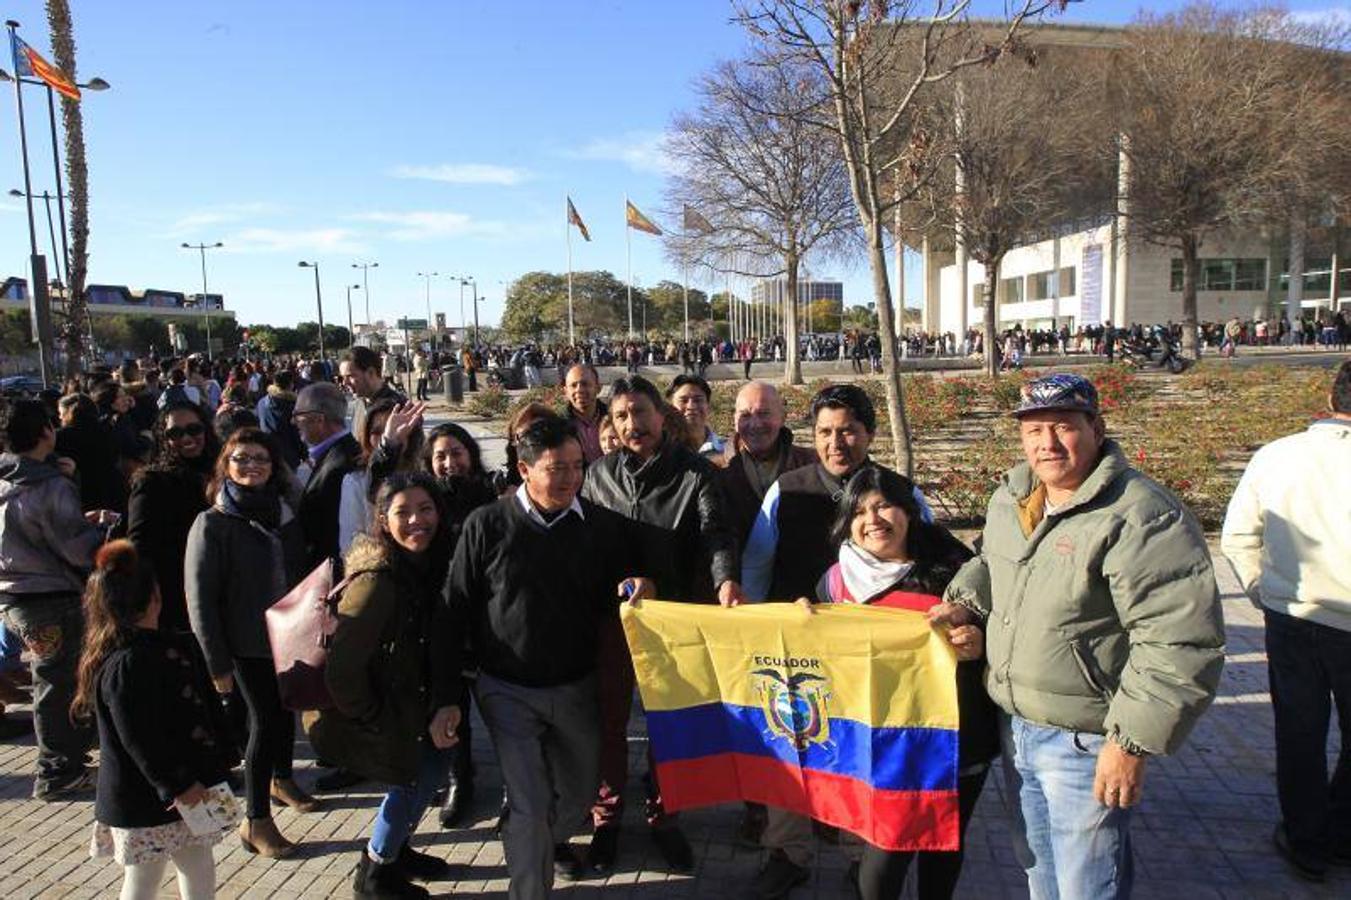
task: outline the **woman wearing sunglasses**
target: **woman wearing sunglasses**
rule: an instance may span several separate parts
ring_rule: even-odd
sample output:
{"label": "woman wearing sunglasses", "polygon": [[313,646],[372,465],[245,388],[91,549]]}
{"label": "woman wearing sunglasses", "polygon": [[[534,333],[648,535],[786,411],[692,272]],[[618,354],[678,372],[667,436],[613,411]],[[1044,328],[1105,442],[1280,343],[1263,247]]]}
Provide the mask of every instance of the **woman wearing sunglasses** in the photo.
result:
{"label": "woman wearing sunglasses", "polygon": [[205,494],[213,504],[198,516],[188,537],[184,578],[189,617],[217,692],[226,696],[237,686],[248,710],[248,742],[245,754],[245,793],[247,816],[239,831],[245,850],[278,859],[295,853],[295,845],[282,836],[272,818],[271,798],[302,812],[313,812],[319,804],[295,784],[292,775],[295,717],[282,705],[264,619],[267,608],[291,589],[304,574],[306,547],[298,519],[283,498],[290,476],[273,437],[253,427],[235,431],[223,446]]}
{"label": "woman wearing sunglasses", "polygon": [[184,632],[190,630],[184,595],[183,570],[188,534],[196,517],[208,507],[204,492],[219,450],[217,441],[200,408],[186,401],[170,403],[159,413],[154,430],[156,449],[151,464],[137,472],[133,480],[128,505],[128,537],[136,547],[141,559],[152,567],[160,591],[162,610],[159,621],[161,630]]}

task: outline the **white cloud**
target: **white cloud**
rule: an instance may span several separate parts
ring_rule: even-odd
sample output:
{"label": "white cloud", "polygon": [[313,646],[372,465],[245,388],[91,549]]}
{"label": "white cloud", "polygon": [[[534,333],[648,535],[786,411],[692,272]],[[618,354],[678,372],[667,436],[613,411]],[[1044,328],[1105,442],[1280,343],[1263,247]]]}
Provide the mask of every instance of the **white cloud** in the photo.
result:
{"label": "white cloud", "polygon": [[245,222],[279,214],[285,210],[280,206],[269,202],[239,202],[205,208],[186,213],[170,224],[164,234],[195,233],[206,227]]}
{"label": "white cloud", "polygon": [[1351,28],[1351,6],[1335,6],[1318,9],[1310,9],[1289,12],[1289,16],[1291,20],[1302,25],[1327,26],[1338,28]]}
{"label": "white cloud", "polygon": [[456,184],[481,184],[505,186],[513,186],[530,179],[532,175],[527,170],[491,164],[471,163],[447,164],[434,165],[399,165],[390,170],[388,174],[395,178],[428,180]]}
{"label": "white cloud", "polygon": [[254,253],[288,253],[311,254],[336,253],[363,253],[367,248],[354,231],[344,228],[323,228],[290,230],[270,228],[246,228],[226,235],[223,239],[224,249],[229,252]]}
{"label": "white cloud", "polygon": [[666,175],[671,173],[676,166],[665,151],[666,136],[661,131],[632,131],[621,135],[593,139],[579,148],[565,151],[566,157],[583,160],[620,162],[638,173]]}
{"label": "white cloud", "polygon": [[477,221],[467,214],[449,211],[415,211],[395,212],[373,211],[347,216],[351,220],[388,226],[381,236],[400,241],[419,241],[475,235],[488,235],[504,233],[506,226],[501,222]]}

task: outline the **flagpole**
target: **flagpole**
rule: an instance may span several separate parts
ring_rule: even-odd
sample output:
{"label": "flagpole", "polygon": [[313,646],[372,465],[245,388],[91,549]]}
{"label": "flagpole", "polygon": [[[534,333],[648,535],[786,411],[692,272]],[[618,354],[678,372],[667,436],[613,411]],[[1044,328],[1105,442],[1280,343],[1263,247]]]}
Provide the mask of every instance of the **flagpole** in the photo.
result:
{"label": "flagpole", "polygon": [[16,99],[27,218],[30,239],[30,259],[32,282],[29,286],[29,297],[32,314],[33,335],[38,346],[40,378],[45,388],[49,384],[47,335],[49,310],[43,307],[48,301],[45,259],[38,253],[33,206],[33,202],[22,92],[22,78],[16,41],[16,29],[20,26],[17,21],[7,19],[6,24],[9,32],[14,73],[13,79]]}
{"label": "flagpole", "polygon": [[690,337],[689,306],[688,283],[689,274],[688,267],[688,263],[684,268],[683,290],[684,312],[684,340],[688,344]]}
{"label": "flagpole", "polygon": [[628,211],[630,203],[626,193],[625,201],[626,241],[627,271],[626,285],[627,297],[628,333],[631,340],[634,336],[633,323],[632,288],[631,238],[632,228],[628,220]]}
{"label": "flagpole", "polygon": [[[565,210],[565,225],[567,253],[568,323],[569,344],[575,347],[573,293],[573,267],[571,243],[571,236],[572,224],[567,215],[570,210]],[[570,197],[567,201],[570,206]]]}

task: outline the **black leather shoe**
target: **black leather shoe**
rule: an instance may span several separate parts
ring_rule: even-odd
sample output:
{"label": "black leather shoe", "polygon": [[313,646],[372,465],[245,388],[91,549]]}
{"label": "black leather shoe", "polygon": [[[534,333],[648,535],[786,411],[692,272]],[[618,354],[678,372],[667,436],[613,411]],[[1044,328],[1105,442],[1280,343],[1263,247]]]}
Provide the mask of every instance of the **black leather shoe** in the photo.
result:
{"label": "black leather shoe", "polygon": [[430,895],[426,889],[412,883],[398,863],[383,864],[372,861],[363,848],[353,884],[353,893],[356,898],[415,898],[426,898]]}
{"label": "black leather shoe", "polygon": [[592,870],[600,874],[607,874],[613,870],[617,856],[618,844],[621,830],[618,824],[600,826],[595,829],[588,854],[588,862]]}
{"label": "black leather shoe", "polygon": [[688,840],[677,824],[669,824],[652,828],[651,833],[654,842],[671,870],[678,873],[691,873],[694,868],[694,854]]}
{"label": "black leather shoe", "polygon": [[1326,878],[1327,865],[1323,859],[1308,852],[1294,847],[1290,841],[1284,825],[1277,826],[1273,835],[1273,843],[1280,856],[1287,862],[1298,877],[1311,882],[1322,883]]}
{"label": "black leather shoe", "polygon": [[768,860],[755,879],[754,893],[761,900],[777,900],[787,896],[793,888],[806,882],[810,876],[809,870],[790,861],[782,851],[776,849],[770,853]]}
{"label": "black leather shoe", "polygon": [[563,881],[574,882],[586,877],[587,871],[587,865],[580,857],[574,848],[568,843],[555,844],[554,851],[554,865],[555,877]]}
{"label": "black leather shoe", "polygon": [[473,780],[456,781],[448,787],[445,801],[439,815],[440,824],[444,828],[452,828],[461,826],[467,818],[472,808],[475,791]]}

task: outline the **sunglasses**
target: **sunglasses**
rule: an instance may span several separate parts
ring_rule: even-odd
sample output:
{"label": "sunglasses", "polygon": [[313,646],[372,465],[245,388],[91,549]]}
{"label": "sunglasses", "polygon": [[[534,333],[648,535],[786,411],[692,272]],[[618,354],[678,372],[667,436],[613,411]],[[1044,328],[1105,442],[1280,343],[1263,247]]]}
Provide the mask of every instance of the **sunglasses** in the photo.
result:
{"label": "sunglasses", "polygon": [[265,454],[258,455],[242,453],[235,453],[228,457],[228,461],[239,467],[252,466],[256,467],[271,466],[272,462],[271,457]]}
{"label": "sunglasses", "polygon": [[185,426],[177,426],[166,429],[165,434],[166,438],[170,440],[178,440],[184,437],[199,437],[205,433],[205,426],[200,423],[195,423]]}

